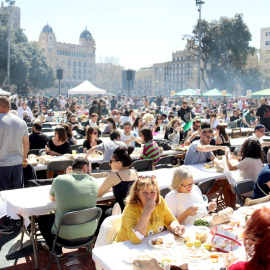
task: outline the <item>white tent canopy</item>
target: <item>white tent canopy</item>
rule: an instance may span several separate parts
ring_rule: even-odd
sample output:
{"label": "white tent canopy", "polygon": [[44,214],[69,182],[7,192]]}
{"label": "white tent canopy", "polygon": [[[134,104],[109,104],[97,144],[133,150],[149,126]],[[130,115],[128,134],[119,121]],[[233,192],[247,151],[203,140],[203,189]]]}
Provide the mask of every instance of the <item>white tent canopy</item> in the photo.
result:
{"label": "white tent canopy", "polygon": [[4,90],[0,88],[0,96],[5,95],[5,96],[9,96],[12,94],[10,92],[6,91],[4,91]]}
{"label": "white tent canopy", "polygon": [[76,87],[69,90],[68,93],[69,95],[84,94],[89,94],[87,95],[96,94],[106,94],[106,90],[101,89],[94,86],[93,84],[86,80],[87,81],[85,81]]}

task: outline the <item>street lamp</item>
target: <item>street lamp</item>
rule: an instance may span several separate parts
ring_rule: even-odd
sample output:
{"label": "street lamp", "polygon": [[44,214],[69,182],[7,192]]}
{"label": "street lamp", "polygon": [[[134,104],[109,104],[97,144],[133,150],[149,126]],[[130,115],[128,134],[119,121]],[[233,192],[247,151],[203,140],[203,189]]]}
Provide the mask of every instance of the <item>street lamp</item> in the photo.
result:
{"label": "street lamp", "polygon": [[11,6],[16,4],[14,0],[5,0],[8,4],[9,2],[9,18],[8,35],[8,52],[7,59],[8,57],[7,62],[7,86],[9,92],[10,84],[10,47],[11,31]]}
{"label": "street lamp", "polygon": [[199,17],[199,21],[198,36],[199,41],[198,54],[198,89],[200,89],[200,67],[201,51],[201,12],[202,4],[206,3],[200,0],[195,0],[196,2],[196,6],[198,6]]}

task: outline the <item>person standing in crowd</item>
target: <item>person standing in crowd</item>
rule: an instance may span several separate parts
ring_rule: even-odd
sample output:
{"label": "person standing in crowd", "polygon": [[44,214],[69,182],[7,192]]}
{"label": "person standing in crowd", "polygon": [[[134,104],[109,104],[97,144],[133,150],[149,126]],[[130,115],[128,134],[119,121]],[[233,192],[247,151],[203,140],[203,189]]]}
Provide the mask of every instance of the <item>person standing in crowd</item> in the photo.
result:
{"label": "person standing in crowd", "polygon": [[117,103],[116,98],[113,94],[112,99],[110,102],[110,109],[112,112],[115,108],[116,110]]}
{"label": "person standing in crowd", "polygon": [[262,97],[260,100],[261,106],[257,109],[256,116],[258,116],[260,122],[259,123],[264,125],[267,130],[270,131],[270,106],[268,105],[267,104],[267,99]]}
{"label": "person standing in crowd", "polygon": [[28,112],[29,116],[31,119],[32,120],[34,119],[31,109],[28,107],[27,102],[23,101],[25,102],[22,102],[22,106],[18,108],[18,118],[19,116],[22,120],[23,118],[23,112],[26,111]]}
{"label": "person standing in crowd", "polygon": [[67,102],[66,101],[63,96],[61,96],[60,101],[60,105],[61,111],[65,111],[65,106]]}
{"label": "person standing in crowd", "polygon": [[[56,203],[56,210],[55,215],[44,215],[39,217],[38,222],[40,231],[46,242],[41,243],[43,248],[48,251],[52,251],[53,243],[57,229],[58,224],[62,216],[67,213],[73,211],[96,207],[98,188],[98,183],[94,178],[90,176],[91,172],[91,165],[87,159],[83,158],[77,158],[73,161],[72,168],[72,172],[56,177],[51,186],[49,193],[50,200]],[[59,232],[59,240],[63,239],[68,244],[80,244],[89,241],[96,230],[98,224],[94,221],[90,221],[87,225],[64,226],[65,228]],[[63,256],[62,248],[56,245],[55,250],[57,257]]]}
{"label": "person standing in crowd", "polygon": [[41,132],[42,128],[42,126],[41,122],[34,122],[32,129],[32,132],[29,137],[30,147],[30,149],[40,149],[45,148],[45,144],[46,146],[48,142],[49,141],[48,136],[44,134]]}
{"label": "person standing in crowd", "polygon": [[98,114],[94,113],[93,113],[89,116],[91,116],[91,119],[88,119],[88,124],[86,124],[86,128],[90,126],[90,127],[95,128],[99,127],[97,126],[98,116],[99,118]]}
{"label": "person standing in crowd", "polygon": [[226,151],[224,150],[228,147],[226,146],[215,146],[209,145],[213,137],[213,130],[209,128],[204,128],[206,129],[203,129],[200,135],[200,140],[197,140],[193,142],[190,146],[188,150],[185,158],[184,165],[192,165],[197,164],[204,163],[209,159],[214,162],[218,164],[218,160],[215,157],[212,151],[221,150]]}
{"label": "person standing in crowd", "polygon": [[182,105],[179,111],[178,112],[178,117],[180,117],[182,121],[185,121],[183,122],[188,123],[191,119],[192,117],[193,119],[193,113],[192,115],[191,109],[188,105],[188,103],[185,99],[182,103]]}
{"label": "person standing in crowd", "polygon": [[[10,103],[7,97],[0,96],[0,164],[0,173],[1,177],[0,186],[0,191],[14,189],[23,188],[23,167],[27,167],[27,156],[29,148],[29,143],[28,130],[25,122],[21,119],[13,114],[9,113],[10,109]],[[0,233],[5,234],[13,234],[13,228],[9,217],[5,216],[1,218]]]}

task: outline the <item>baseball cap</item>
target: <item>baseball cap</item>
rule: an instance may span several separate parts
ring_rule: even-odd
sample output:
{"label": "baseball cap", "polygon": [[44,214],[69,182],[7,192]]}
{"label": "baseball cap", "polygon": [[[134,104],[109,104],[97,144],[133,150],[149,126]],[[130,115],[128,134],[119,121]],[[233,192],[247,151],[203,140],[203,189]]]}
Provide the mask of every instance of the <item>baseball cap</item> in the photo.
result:
{"label": "baseball cap", "polygon": [[254,130],[265,129],[265,126],[261,124],[258,124],[255,128]]}

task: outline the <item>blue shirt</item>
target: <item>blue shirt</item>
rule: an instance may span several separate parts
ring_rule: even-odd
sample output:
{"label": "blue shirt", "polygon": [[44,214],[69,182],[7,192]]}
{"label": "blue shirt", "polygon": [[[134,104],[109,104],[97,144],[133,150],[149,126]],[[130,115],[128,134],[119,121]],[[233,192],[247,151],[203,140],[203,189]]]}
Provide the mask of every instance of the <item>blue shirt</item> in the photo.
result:
{"label": "blue shirt", "polygon": [[263,197],[264,197],[269,194],[270,190],[270,189],[266,183],[270,181],[270,164],[267,164],[260,172],[258,175],[258,176],[255,186],[254,184],[253,196],[252,194],[252,199],[257,199]]}

